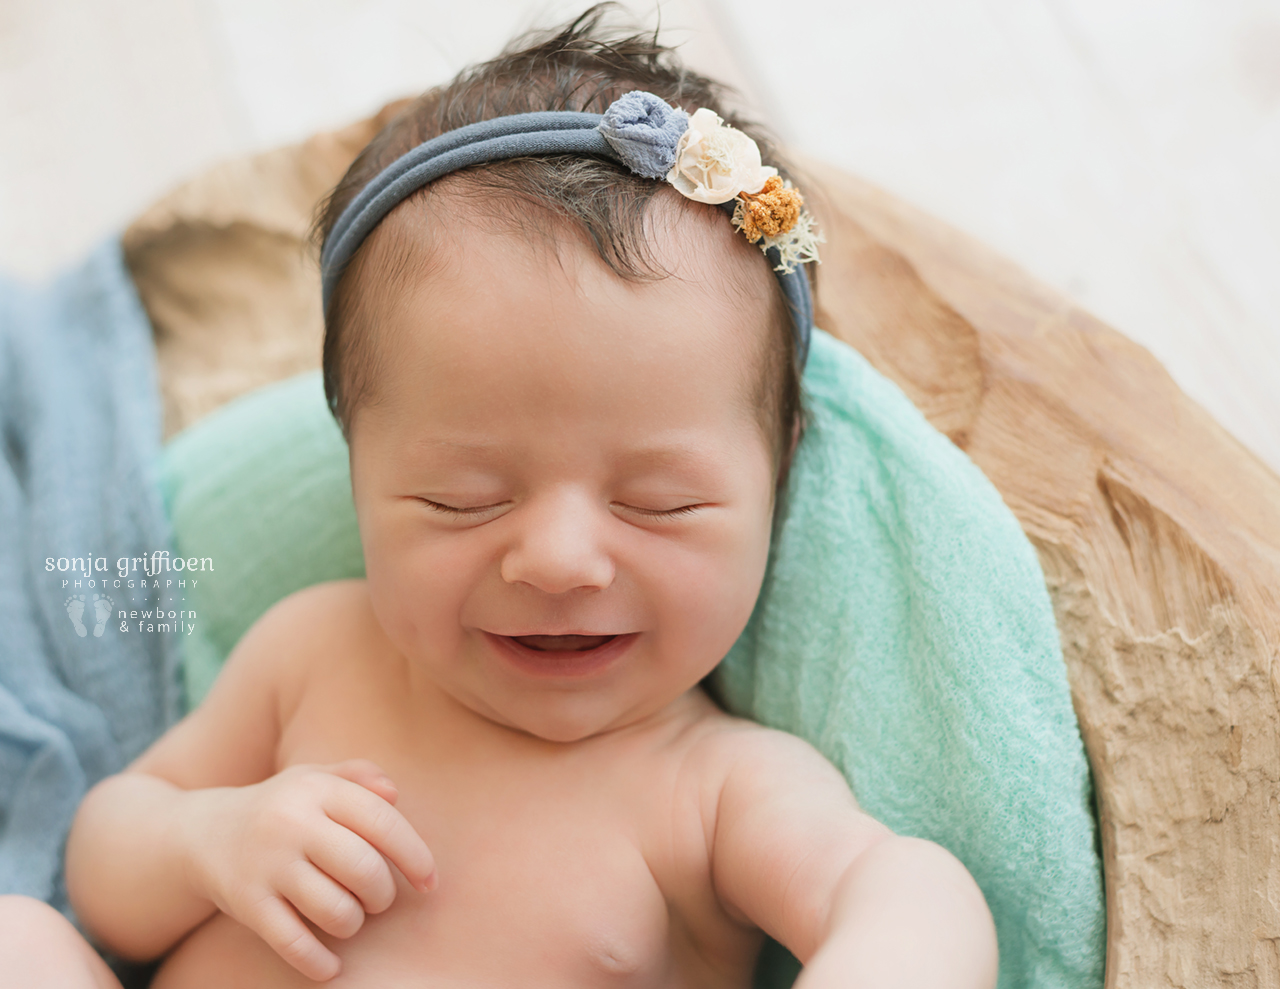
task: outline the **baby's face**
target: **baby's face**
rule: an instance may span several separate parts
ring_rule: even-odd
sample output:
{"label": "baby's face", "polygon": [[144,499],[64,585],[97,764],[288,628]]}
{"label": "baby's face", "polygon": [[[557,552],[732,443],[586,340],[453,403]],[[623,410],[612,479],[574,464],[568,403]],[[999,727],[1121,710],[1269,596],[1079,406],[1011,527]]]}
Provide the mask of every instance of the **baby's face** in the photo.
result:
{"label": "baby's face", "polygon": [[625,282],[576,239],[558,248],[475,224],[447,237],[425,276],[376,306],[378,369],[374,401],[360,408],[352,428],[352,478],[371,599],[386,634],[412,665],[458,701],[493,721],[555,741],[571,741],[636,722],[664,708],[705,676],[726,653],[748,620],[762,583],[769,545],[774,478],[771,454],[749,399],[769,310],[768,267],[724,220],[723,231],[695,217],[691,230],[675,227],[659,243],[660,258],[680,275],[651,282]]}

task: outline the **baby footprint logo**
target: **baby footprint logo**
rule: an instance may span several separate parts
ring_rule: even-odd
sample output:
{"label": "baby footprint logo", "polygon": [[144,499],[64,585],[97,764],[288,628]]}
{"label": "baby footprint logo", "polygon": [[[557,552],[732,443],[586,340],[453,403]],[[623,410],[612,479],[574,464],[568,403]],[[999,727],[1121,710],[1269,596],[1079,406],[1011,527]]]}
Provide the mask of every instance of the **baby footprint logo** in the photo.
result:
{"label": "baby footprint logo", "polygon": [[[88,633],[81,619],[86,605],[84,595],[73,595],[64,602],[67,613],[75,629],[78,636],[83,637]],[[101,631],[94,634],[100,635]]]}
{"label": "baby footprint logo", "polygon": [[[94,594],[94,606],[96,623],[93,630],[93,636],[98,637],[102,636],[114,603],[110,596]],[[77,633],[83,635],[83,632]]]}

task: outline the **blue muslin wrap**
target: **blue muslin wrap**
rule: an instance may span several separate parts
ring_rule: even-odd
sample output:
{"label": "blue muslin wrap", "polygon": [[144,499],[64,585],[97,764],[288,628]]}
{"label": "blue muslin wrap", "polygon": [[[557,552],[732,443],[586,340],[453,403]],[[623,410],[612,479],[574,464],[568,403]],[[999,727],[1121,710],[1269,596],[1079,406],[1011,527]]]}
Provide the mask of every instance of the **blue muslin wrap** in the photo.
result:
{"label": "blue muslin wrap", "polygon": [[[170,534],[155,474],[160,451],[160,415],[151,328],[122,259],[118,241],[112,240],[47,286],[32,289],[0,278],[0,425],[4,437],[0,485],[0,893],[22,893],[47,901],[70,916],[62,870],[62,848],[76,807],[89,786],[134,758],[179,715],[180,697],[175,636],[119,632],[118,609],[155,608],[163,589],[117,586],[117,562],[167,548]],[[59,570],[58,560],[94,559],[92,570]]]}
{"label": "blue muslin wrap", "polygon": [[[983,888],[998,926],[1002,989],[1093,989],[1102,985],[1105,917],[1087,763],[1071,703],[1054,617],[1035,553],[996,490],[965,454],[929,424],[901,391],[846,345],[816,330],[804,381],[810,420],[789,479],[762,594],[745,632],[718,669],[716,686],[731,710],[806,737],[846,773],[863,808],[899,832],[936,840],[962,859]],[[245,395],[174,438],[164,452],[164,484],[180,553],[226,560],[192,595],[202,619],[184,643],[190,702],[197,703],[238,638],[272,603],[311,583],[364,575],[344,441],[327,408],[318,371]],[[795,964],[774,945],[762,960],[758,986],[774,989],[791,984]]]}

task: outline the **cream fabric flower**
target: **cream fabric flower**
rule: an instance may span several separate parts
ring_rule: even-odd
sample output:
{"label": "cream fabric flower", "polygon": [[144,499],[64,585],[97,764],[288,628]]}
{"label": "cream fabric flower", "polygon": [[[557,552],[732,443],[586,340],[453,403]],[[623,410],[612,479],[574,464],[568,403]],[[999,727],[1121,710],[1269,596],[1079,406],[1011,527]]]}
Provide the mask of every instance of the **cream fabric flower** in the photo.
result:
{"label": "cream fabric flower", "polygon": [[683,195],[695,201],[711,204],[726,203],[742,192],[757,193],[770,177],[777,175],[777,170],[770,166],[763,166],[757,145],[748,135],[729,126],[712,109],[700,108],[689,117],[689,126],[677,145],[675,163],[666,179]]}

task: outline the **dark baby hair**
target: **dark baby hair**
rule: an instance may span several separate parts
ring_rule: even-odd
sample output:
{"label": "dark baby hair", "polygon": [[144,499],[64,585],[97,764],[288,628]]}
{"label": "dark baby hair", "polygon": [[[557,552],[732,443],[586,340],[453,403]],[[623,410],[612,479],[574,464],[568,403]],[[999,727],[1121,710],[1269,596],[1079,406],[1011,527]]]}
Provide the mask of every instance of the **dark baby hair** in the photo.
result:
{"label": "dark baby hair", "polygon": [[[384,127],[359,155],[319,209],[314,236],[323,244],[348,203],[386,166],[417,145],[459,127],[500,116],[545,110],[601,112],[629,90],[646,90],[685,110],[707,107],[758,142],[764,163],[790,175],[767,134],[725,106],[726,87],[685,68],[672,48],[658,44],[657,35],[609,26],[615,3],[596,4],[564,27],[517,37],[497,58],[464,70],[453,81],[419,96]],[[580,226],[601,258],[618,276],[638,281],[669,275],[657,262],[645,240],[645,210],[666,184],[637,176],[613,160],[588,156],[553,155],[510,159],[469,167],[459,172],[488,197],[508,200]],[[372,390],[376,359],[359,318],[360,300],[352,285],[360,280],[365,241],[333,292],[326,319],[322,364],[325,392],[331,409],[348,441],[354,412]],[[786,303],[761,254],[761,277],[770,280],[773,300],[770,337],[765,347],[753,401],[778,465],[786,463],[801,413],[800,372]],[[685,201],[687,208],[720,211],[717,207]],[[407,198],[412,200],[430,193],[430,184]]]}

